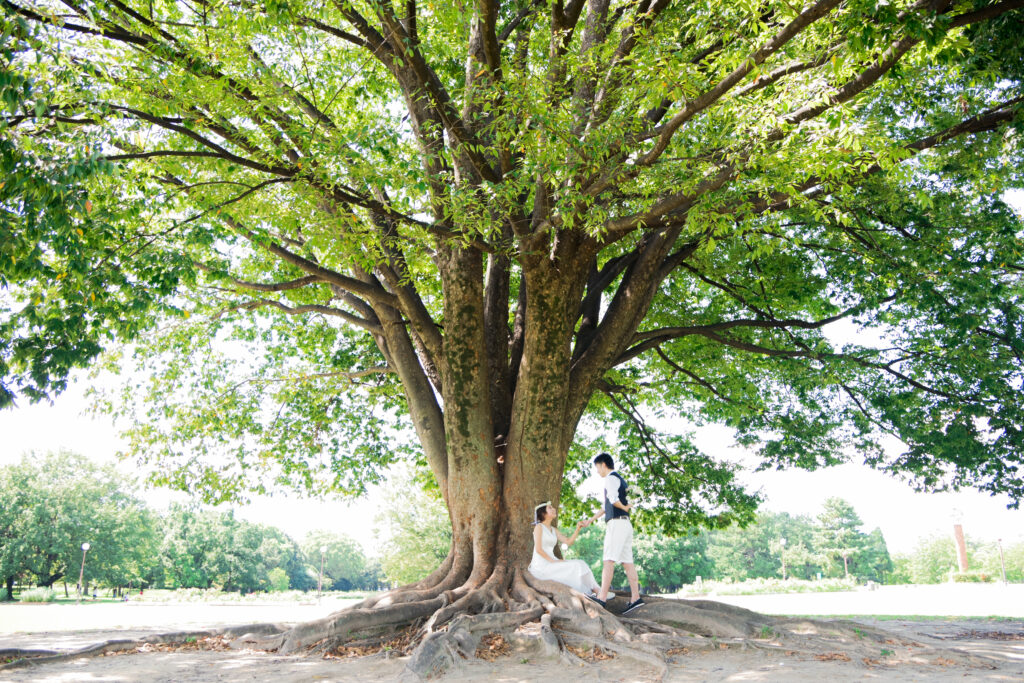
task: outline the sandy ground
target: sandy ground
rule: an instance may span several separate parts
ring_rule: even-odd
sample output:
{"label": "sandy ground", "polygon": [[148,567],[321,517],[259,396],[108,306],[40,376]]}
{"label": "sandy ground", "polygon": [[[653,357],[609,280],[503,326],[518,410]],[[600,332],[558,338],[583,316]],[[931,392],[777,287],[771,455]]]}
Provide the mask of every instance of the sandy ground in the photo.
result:
{"label": "sandy ground", "polygon": [[[942,586],[891,588],[853,593],[724,597],[720,600],[774,614],[887,614],[1004,616],[1014,620],[857,620],[865,626],[879,628],[892,635],[892,645],[837,638],[826,654],[791,650],[786,643],[763,640],[755,647],[739,642],[714,642],[674,655],[662,680],[672,683],[707,681],[759,681],[838,682],[872,680],[897,681],[1024,681],[1024,586]],[[406,661],[400,657],[345,660],[292,657],[246,651],[154,652],[112,655],[0,672],[0,683],[194,683],[215,681],[219,683],[394,680],[402,674]],[[81,605],[0,605],[0,647],[72,649],[111,638],[135,637],[149,633],[261,621],[288,623],[319,617],[345,605],[326,602],[320,605],[147,605],[142,603]],[[657,681],[659,672],[623,658],[572,666],[558,659],[543,658],[534,651],[515,651],[493,662],[473,660],[443,678],[454,682],[486,680],[496,683],[555,680],[559,683],[591,681]],[[910,641],[941,649],[925,656]]]}

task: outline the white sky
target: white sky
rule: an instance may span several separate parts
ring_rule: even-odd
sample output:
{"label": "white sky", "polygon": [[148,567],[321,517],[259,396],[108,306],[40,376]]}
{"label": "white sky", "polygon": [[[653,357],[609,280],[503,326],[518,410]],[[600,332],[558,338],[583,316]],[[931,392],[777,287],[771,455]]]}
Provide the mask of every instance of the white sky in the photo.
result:
{"label": "white sky", "polygon": [[[836,496],[850,501],[864,522],[866,531],[881,527],[891,552],[909,552],[919,537],[950,531],[954,514],[959,513],[967,536],[984,541],[1024,539],[1024,511],[1006,510],[1007,497],[994,498],[973,490],[940,494],[918,494],[902,482],[857,463],[811,472],[792,470],[743,474],[744,481],[765,493],[764,509],[816,516],[826,498]],[[75,383],[52,404],[26,405],[0,412],[0,466],[19,461],[23,453],[68,449],[98,461],[112,461],[120,446],[115,427],[110,418],[95,419],[84,414],[89,402],[84,396],[85,383]],[[318,501],[289,496],[259,499],[250,505],[236,509],[239,517],[280,527],[299,541],[310,531],[321,527],[349,535],[360,542],[369,554],[375,554],[374,526],[378,497],[372,494],[368,498],[348,503],[338,500]],[[744,459],[741,451],[734,447],[727,430],[708,428],[698,431],[698,444],[710,454],[736,461]],[[185,496],[162,490],[148,490],[142,495],[150,505],[162,510],[174,497],[183,500]],[[134,470],[131,462],[119,465],[126,474]]]}

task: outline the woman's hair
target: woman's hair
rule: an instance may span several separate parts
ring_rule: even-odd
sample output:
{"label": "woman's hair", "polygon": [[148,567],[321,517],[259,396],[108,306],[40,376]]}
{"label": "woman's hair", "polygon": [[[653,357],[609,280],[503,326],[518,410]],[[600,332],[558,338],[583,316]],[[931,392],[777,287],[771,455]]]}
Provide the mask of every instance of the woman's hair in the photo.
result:
{"label": "woman's hair", "polygon": [[546,518],[547,514],[546,512],[549,502],[546,502],[539,505],[535,508],[535,517],[536,523],[542,523]]}

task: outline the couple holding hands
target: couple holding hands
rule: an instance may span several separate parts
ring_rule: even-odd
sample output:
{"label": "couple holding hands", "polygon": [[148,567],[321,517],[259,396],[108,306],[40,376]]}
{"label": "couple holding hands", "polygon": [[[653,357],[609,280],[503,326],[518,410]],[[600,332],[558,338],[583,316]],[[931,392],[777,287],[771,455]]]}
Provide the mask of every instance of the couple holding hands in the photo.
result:
{"label": "couple holding hands", "polygon": [[[614,469],[613,458],[607,453],[600,453],[593,461],[596,472],[604,479],[604,508],[591,518],[578,522],[576,531],[568,538],[555,527],[556,509],[548,502],[538,505],[535,510],[534,551],[529,570],[537,579],[558,581],[582,593],[603,607],[613,594],[609,592],[615,563],[622,564],[628,580],[631,592],[630,601],[623,613],[628,613],[645,604],[639,594],[638,578],[632,552],[632,528],[629,517],[631,507],[626,498],[627,483]],[[554,556],[555,545],[560,541],[571,547],[581,530],[603,516],[607,520],[603,556],[602,583],[598,585],[588,565],[582,560],[560,560]]]}

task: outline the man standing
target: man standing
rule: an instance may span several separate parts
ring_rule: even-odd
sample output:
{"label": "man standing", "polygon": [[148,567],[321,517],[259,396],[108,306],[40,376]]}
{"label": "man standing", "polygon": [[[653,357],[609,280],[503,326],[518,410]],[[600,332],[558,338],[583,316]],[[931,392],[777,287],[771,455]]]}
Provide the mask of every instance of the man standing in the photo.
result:
{"label": "man standing", "polygon": [[633,559],[632,546],[633,531],[629,516],[631,506],[627,501],[626,493],[627,485],[624,479],[615,471],[612,457],[607,453],[600,453],[593,461],[596,472],[604,479],[604,508],[586,522],[587,526],[604,515],[606,522],[606,530],[603,555],[603,566],[600,593],[593,600],[604,606],[608,596],[616,563],[622,564],[629,583],[631,594],[630,601],[623,613],[629,613],[645,603],[640,596],[637,572]]}

